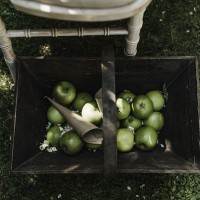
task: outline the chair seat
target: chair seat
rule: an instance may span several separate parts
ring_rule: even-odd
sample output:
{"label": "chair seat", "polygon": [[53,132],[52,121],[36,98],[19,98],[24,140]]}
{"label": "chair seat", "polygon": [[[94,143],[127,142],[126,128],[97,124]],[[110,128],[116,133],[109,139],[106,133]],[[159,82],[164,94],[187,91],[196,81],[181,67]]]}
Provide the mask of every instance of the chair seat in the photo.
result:
{"label": "chair seat", "polygon": [[99,0],[36,0],[36,2],[44,3],[50,5],[54,5],[67,7],[82,8],[110,8],[122,6],[126,5],[132,2],[133,0]]}
{"label": "chair seat", "polygon": [[55,1],[49,0],[11,0],[11,2],[17,10],[33,15],[55,19],[74,21],[96,22],[101,21],[107,21],[118,20],[128,18],[132,16],[145,9],[149,4],[152,0],[108,0],[110,1],[104,0],[53,0]]}

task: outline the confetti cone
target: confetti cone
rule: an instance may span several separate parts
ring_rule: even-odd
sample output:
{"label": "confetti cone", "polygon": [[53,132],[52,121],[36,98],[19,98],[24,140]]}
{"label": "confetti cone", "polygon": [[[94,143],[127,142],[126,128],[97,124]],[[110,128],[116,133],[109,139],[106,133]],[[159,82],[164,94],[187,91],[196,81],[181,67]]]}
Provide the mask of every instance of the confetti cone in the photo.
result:
{"label": "confetti cone", "polygon": [[47,97],[47,98],[52,104],[63,116],[66,120],[66,121],[70,123],[70,124],[79,135],[85,142],[93,144],[102,144],[103,138],[103,130],[93,124],[85,120],[84,118],[72,111],[60,104],[51,99],[52,98]]}

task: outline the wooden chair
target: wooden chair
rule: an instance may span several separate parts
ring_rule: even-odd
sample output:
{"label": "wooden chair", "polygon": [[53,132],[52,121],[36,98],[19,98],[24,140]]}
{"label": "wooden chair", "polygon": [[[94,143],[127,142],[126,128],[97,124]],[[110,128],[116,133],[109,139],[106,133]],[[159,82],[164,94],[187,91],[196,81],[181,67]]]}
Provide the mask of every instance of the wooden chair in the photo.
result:
{"label": "wooden chair", "polygon": [[15,63],[16,57],[12,48],[10,38],[15,37],[46,37],[50,36],[54,37],[65,36],[75,36],[102,35],[106,36],[113,35],[126,35],[126,41],[125,54],[129,56],[135,56],[137,51],[137,46],[139,39],[140,30],[142,26],[143,22],[143,17],[146,7],[150,4],[151,0],[108,0],[110,1],[104,0],[53,0],[11,0],[11,2],[17,10],[30,14],[34,15],[53,19],[68,20],[73,21],[96,22],[100,22],[118,20],[122,19],[129,18],[127,27],[119,28],[111,28],[107,27],[103,28],[90,28],[86,29],[82,28],[74,29],[66,29],[58,30],[60,29],[32,30],[28,29],[22,30],[10,30],[6,31],[5,25],[0,17],[0,47],[3,52],[5,61],[7,64],[15,82],[15,78],[16,70]]}

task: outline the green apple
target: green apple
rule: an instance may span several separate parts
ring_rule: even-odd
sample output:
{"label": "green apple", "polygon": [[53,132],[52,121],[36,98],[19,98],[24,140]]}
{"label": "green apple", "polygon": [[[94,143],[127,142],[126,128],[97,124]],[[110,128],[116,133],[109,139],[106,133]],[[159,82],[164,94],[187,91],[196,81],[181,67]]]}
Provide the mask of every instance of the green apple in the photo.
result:
{"label": "green apple", "polygon": [[83,107],[86,103],[94,101],[94,100],[91,95],[85,92],[80,92],[82,93],[78,93],[75,99],[72,104],[73,109],[77,110],[81,112]]}
{"label": "green apple", "polygon": [[60,137],[61,135],[61,131],[59,127],[60,126],[54,126],[52,127],[48,130],[48,131],[46,136],[47,140],[52,146],[57,147],[59,146]]}
{"label": "green apple", "polygon": [[146,94],[151,100],[153,104],[153,108],[155,111],[159,111],[164,107],[165,101],[164,97],[161,92],[157,90],[152,90],[154,91],[151,91]]}
{"label": "green apple", "polygon": [[162,128],[164,124],[164,118],[162,114],[163,113],[157,112],[153,112],[148,118],[144,120],[144,124],[153,128],[157,131],[160,131]]}
{"label": "green apple", "polygon": [[133,148],[134,144],[134,135],[132,131],[126,128],[121,128],[117,130],[117,150],[121,152],[127,152],[131,150]]}
{"label": "green apple", "polygon": [[127,118],[121,121],[121,127],[126,128],[131,127],[135,128],[133,129],[136,130],[142,126],[142,121],[138,119],[131,114],[127,117]]}
{"label": "green apple", "polygon": [[86,147],[90,150],[96,150],[101,148],[102,146],[102,144],[96,144],[86,143]]}
{"label": "green apple", "polygon": [[127,90],[124,90],[124,91],[119,94],[118,94],[117,98],[122,98],[126,100],[130,103],[132,103],[134,98],[135,98],[135,94],[134,94],[131,92]]}
{"label": "green apple", "polygon": [[140,128],[136,131],[135,138],[135,143],[136,147],[144,151],[147,151],[152,149],[156,146],[158,138],[158,135],[155,130],[151,127],[147,126],[144,126]]}
{"label": "green apple", "polygon": [[76,95],[76,90],[75,86],[71,83],[66,81],[61,81],[63,82],[60,82],[54,86],[53,91],[53,96],[55,100],[55,101],[63,105],[68,105],[75,99]]}
{"label": "green apple", "polygon": [[116,128],[119,129],[120,127],[120,121],[118,120],[116,120]]}
{"label": "green apple", "polygon": [[63,151],[67,154],[72,155],[74,155],[78,153],[83,149],[84,143],[78,134],[74,131],[69,131],[65,133],[61,136],[60,141],[60,146]]}
{"label": "green apple", "polygon": [[138,96],[134,98],[132,105],[131,103],[132,111],[133,113],[136,118],[140,119],[144,119],[148,118],[153,111],[153,104],[151,100],[150,100],[148,96],[144,95],[138,95]]}
{"label": "green apple", "polygon": [[102,114],[99,110],[97,105],[96,102],[91,102],[87,103],[83,106],[82,111],[82,116],[85,120],[90,122],[94,124],[99,124],[102,120]]}
{"label": "green apple", "polygon": [[61,114],[54,106],[50,106],[47,111],[47,117],[50,122],[54,124],[61,124],[65,122],[65,120]]}
{"label": "green apple", "polygon": [[130,105],[125,99],[121,98],[117,98],[116,104],[117,110],[117,119],[120,120],[127,118],[129,116],[131,108],[130,109]]}

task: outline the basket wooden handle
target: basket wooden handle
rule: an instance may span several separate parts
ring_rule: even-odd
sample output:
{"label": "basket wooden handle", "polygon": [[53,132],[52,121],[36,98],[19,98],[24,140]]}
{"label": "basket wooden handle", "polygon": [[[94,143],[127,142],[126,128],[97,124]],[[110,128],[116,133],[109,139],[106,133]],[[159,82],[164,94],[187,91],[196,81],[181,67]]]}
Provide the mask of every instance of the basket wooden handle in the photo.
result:
{"label": "basket wooden handle", "polygon": [[114,54],[113,49],[111,46],[107,46],[103,48],[102,55],[102,62],[101,66],[102,70],[102,81],[103,113],[103,121],[104,143],[104,175],[105,177],[109,177],[113,176],[116,172],[117,164],[117,160],[116,139],[116,109],[115,104],[116,100],[115,89],[115,73]]}

